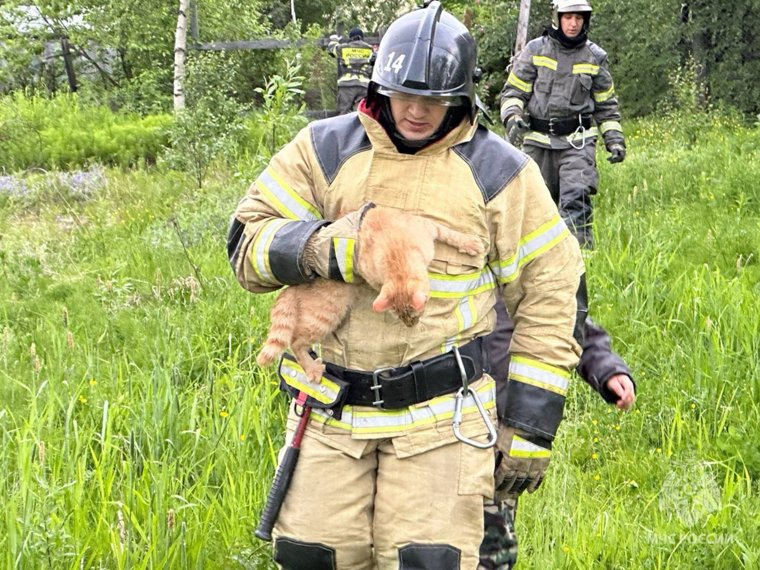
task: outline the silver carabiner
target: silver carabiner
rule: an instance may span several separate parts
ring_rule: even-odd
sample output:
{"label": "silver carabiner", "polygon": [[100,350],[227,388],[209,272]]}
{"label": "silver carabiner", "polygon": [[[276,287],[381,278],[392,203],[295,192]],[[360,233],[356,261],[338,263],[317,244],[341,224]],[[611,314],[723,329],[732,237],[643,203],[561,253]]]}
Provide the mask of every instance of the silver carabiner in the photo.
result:
{"label": "silver carabiner", "polygon": [[[573,148],[577,150],[581,150],[585,148],[586,140],[586,128],[582,124],[582,116],[580,113],[578,116],[579,125],[577,129],[573,133],[567,137],[568,142]],[[582,133],[582,137],[580,146],[576,146],[573,141],[578,133]]]}
{"label": "silver carabiner", "polygon": [[[455,405],[452,426],[453,432],[456,438],[463,443],[481,449],[485,449],[495,446],[497,439],[497,432],[476,391],[470,388],[466,372],[458,349],[455,345],[454,350],[455,356],[460,372],[463,386],[457,392],[455,396]],[[488,431],[489,436],[487,441],[483,442],[466,437],[461,433],[462,413],[465,398],[468,394],[471,395],[481,417]]]}

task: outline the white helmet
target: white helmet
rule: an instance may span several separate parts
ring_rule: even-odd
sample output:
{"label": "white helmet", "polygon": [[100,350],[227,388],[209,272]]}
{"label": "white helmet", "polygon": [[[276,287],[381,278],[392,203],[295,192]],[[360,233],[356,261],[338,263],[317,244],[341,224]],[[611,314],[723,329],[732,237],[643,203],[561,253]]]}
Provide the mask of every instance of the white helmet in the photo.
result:
{"label": "white helmet", "polygon": [[552,5],[552,27],[556,30],[560,29],[560,14],[567,13],[578,13],[583,15],[585,22],[585,26],[588,27],[588,25],[592,8],[590,4],[587,0],[553,0]]}

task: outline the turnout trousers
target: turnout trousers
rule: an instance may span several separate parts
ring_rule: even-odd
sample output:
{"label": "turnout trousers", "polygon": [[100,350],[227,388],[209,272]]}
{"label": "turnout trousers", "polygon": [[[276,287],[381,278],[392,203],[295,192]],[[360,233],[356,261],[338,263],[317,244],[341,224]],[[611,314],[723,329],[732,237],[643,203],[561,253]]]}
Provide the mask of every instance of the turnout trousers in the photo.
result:
{"label": "turnout trousers", "polygon": [[597,193],[598,177],[595,155],[596,145],[594,140],[587,139],[583,148],[579,149],[571,147],[560,149],[551,149],[529,144],[523,145],[523,151],[531,157],[539,166],[542,175],[560,212],[568,227],[578,240],[582,248],[593,249],[593,213],[592,196]]}
{"label": "turnout trousers", "polygon": [[[450,417],[415,429],[414,433],[378,439],[362,439],[352,436],[351,431],[314,420],[314,412],[302,442],[299,461],[274,530],[275,560],[284,570],[443,570],[476,569],[484,525],[484,500],[493,496],[494,453],[492,448],[481,449],[459,442],[453,435]],[[465,414],[460,430],[467,437],[486,440],[483,420],[476,414]],[[292,411],[288,422],[287,441],[292,437],[297,419]],[[494,406],[488,412],[492,421],[497,421]],[[355,416],[368,408],[354,408]]]}

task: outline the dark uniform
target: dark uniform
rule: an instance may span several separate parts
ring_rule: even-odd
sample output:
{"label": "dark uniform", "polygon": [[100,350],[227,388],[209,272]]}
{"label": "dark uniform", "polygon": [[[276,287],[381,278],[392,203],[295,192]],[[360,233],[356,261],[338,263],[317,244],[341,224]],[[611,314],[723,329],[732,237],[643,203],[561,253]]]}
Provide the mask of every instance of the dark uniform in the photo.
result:
{"label": "dark uniform", "polygon": [[371,45],[363,41],[363,33],[355,27],[350,34],[350,41],[343,43],[338,36],[332,36],[328,45],[328,51],[337,61],[338,74],[337,107],[338,114],[345,114],[356,110],[359,102],[366,96],[369,82],[371,78],[374,51]]}
{"label": "dark uniform", "polygon": [[[591,196],[596,193],[598,181],[595,154],[597,137],[601,135],[612,155],[611,162],[621,162],[625,155],[625,144],[613,82],[607,66],[607,53],[587,38],[591,7],[586,0],[554,0],[553,24],[543,36],[530,42],[517,57],[502,92],[501,101],[501,118],[506,127],[509,140],[515,145],[522,135],[523,150],[537,162],[553,198],[566,222],[583,247],[593,248]],[[612,351],[609,333],[587,317],[587,297],[584,279],[578,293],[578,320],[576,334],[583,350],[576,372],[608,403],[616,403],[618,397],[607,388],[607,380],[622,373],[632,379],[631,372],[621,357]],[[480,554],[479,570],[508,570],[514,566],[517,556],[517,539],[513,529],[519,493],[499,497],[485,507],[485,532]],[[491,374],[497,381],[497,407],[500,419],[506,404],[506,383],[498,380],[506,378],[510,356],[503,348],[509,345],[514,325],[503,305],[497,305],[497,327],[487,338]],[[563,35],[559,19],[562,13],[578,13],[584,16],[584,28],[574,39]]]}

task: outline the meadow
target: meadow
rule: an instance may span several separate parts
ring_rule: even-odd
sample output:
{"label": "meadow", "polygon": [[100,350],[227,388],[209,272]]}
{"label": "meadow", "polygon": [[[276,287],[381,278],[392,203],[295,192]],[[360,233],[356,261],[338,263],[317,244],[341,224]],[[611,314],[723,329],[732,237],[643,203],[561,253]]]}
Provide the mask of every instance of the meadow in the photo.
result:
{"label": "meadow", "polygon": [[[265,160],[251,157],[239,164],[211,169],[201,190],[189,174],[145,164],[130,169],[92,165],[66,171],[36,169],[0,178],[0,566],[11,569],[271,568],[268,545],[252,537],[272,475],[287,403],[271,370],[258,369],[254,357],[266,332],[272,296],[250,296],[234,280],[226,258],[226,233],[230,214]],[[617,412],[576,379],[546,481],[537,493],[522,498],[519,509],[520,569],[760,569],[760,129],[724,115],[683,114],[627,124],[629,154],[624,164],[608,166],[600,150],[601,185],[596,201],[596,250],[587,256],[592,316],[612,332],[615,347],[631,365],[638,387],[638,402],[632,413]]]}

